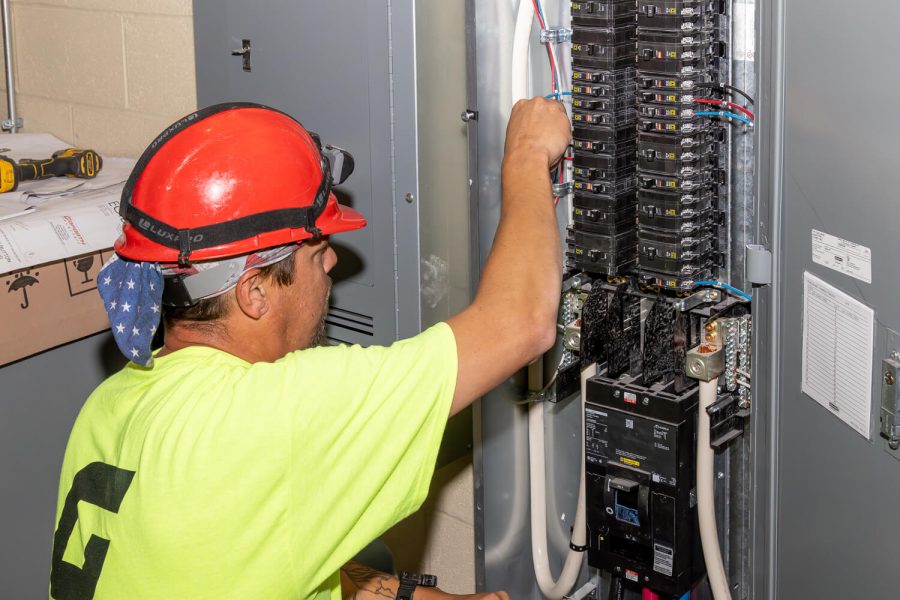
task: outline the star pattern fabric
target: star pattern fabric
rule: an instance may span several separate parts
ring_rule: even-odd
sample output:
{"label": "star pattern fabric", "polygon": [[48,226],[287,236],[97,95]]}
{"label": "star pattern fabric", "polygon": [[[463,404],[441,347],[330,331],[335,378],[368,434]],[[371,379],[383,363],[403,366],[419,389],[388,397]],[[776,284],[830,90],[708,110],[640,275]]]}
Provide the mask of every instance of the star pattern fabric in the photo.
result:
{"label": "star pattern fabric", "polygon": [[98,279],[98,289],[108,315],[115,341],[123,355],[136,364],[144,366],[152,366],[151,343],[160,323],[163,286],[163,277],[160,266],[156,263],[128,261],[115,256],[101,269]]}

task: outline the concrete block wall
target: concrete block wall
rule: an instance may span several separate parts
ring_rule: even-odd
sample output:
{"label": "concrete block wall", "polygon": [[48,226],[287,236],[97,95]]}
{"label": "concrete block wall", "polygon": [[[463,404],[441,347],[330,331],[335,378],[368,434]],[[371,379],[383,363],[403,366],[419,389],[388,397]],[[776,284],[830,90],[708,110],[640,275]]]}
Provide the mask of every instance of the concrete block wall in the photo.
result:
{"label": "concrete block wall", "polygon": [[[156,135],[175,120],[197,108],[191,0],[12,0],[13,50],[15,64],[18,113],[24,120],[24,132],[49,132],[71,144],[94,149],[105,155],[137,157]],[[471,457],[459,460],[436,473],[429,499],[420,511],[385,536],[396,557],[399,568],[437,574],[443,589],[458,593],[474,592],[474,519]],[[56,478],[58,473],[47,473],[47,477]]]}
{"label": "concrete block wall", "polygon": [[72,144],[95,149],[102,154],[137,157],[154,137],[173,121],[197,108],[191,0],[12,0],[13,37],[18,113],[24,120],[24,132],[37,131],[49,132]]}

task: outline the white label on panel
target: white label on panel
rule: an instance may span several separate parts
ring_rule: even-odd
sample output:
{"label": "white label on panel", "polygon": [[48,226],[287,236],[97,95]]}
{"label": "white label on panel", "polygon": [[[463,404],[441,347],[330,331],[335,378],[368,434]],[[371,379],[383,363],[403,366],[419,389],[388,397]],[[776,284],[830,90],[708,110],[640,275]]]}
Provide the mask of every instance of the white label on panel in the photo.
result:
{"label": "white label on panel", "polygon": [[812,230],[812,258],[814,262],[868,283],[872,283],[872,270],[871,266],[872,258],[870,248],[833,236],[817,230]]}
{"label": "white label on panel", "polygon": [[872,373],[874,333],[874,310],[806,271],[804,277],[802,374],[802,391],[866,438],[870,439]]}

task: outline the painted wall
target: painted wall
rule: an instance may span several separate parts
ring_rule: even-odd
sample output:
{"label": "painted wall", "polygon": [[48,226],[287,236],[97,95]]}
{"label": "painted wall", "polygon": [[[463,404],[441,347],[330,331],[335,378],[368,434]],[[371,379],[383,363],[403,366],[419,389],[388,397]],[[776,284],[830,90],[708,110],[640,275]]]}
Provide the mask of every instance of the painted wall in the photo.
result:
{"label": "painted wall", "polygon": [[24,118],[24,132],[45,131],[75,145],[94,148],[102,154],[137,157],[151,140],[170,123],[196,108],[192,12],[191,0],[13,0],[12,11],[17,98],[20,116]]}
{"label": "painted wall", "polygon": [[[137,157],[154,137],[173,121],[197,108],[191,0],[12,0],[13,37],[18,113],[24,120],[24,132],[49,132],[74,145],[93,148],[102,154]],[[385,536],[395,555],[399,568],[437,574],[442,588],[459,593],[474,592],[474,521],[471,458],[460,459],[437,472],[427,504],[417,513]],[[63,440],[54,446],[60,457],[44,460],[38,473],[30,472],[23,498],[42,496],[52,488],[52,501],[19,503],[37,513],[28,523],[51,522]],[[28,597],[37,597],[44,589],[51,542],[45,527],[29,535],[46,538],[46,558],[39,544],[23,559],[35,564],[22,565],[0,577],[4,581],[22,580],[14,587]],[[40,434],[64,438],[75,416],[71,405],[87,395],[79,389],[76,397],[59,403],[61,417],[43,417],[34,411],[53,411],[54,403],[40,405],[16,404],[16,411],[35,412],[27,423],[53,422],[52,430]],[[42,371],[53,361],[59,350],[42,356]],[[18,365],[17,370],[31,371],[27,361]],[[449,311],[454,307],[440,306],[438,312]]]}

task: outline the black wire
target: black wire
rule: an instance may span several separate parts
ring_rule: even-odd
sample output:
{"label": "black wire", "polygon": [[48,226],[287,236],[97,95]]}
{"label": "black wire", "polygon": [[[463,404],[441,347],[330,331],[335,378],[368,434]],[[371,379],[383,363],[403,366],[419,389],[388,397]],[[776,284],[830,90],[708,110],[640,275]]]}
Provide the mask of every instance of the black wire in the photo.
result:
{"label": "black wire", "polygon": [[755,104],[754,99],[748,94],[742,90],[733,86],[726,84],[722,84],[721,87],[726,90],[730,90],[742,96],[748,100],[751,104]]}
{"label": "black wire", "polygon": [[614,575],[610,579],[609,594],[609,600],[624,600],[625,594],[625,589],[622,578]]}

